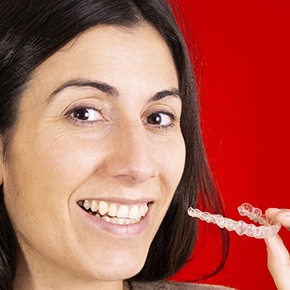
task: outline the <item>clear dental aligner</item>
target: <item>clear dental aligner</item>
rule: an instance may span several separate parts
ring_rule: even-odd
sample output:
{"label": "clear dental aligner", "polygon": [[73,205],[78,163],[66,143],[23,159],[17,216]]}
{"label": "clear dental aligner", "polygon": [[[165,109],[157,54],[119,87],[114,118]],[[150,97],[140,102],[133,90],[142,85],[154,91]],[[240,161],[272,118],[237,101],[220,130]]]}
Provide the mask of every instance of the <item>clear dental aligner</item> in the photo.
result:
{"label": "clear dental aligner", "polygon": [[271,219],[265,216],[259,208],[254,207],[248,203],[245,203],[238,207],[238,211],[241,216],[247,216],[251,220],[260,224],[262,226],[256,226],[253,224],[248,224],[243,221],[236,221],[229,218],[226,218],[219,214],[211,214],[207,212],[203,212],[198,209],[195,209],[191,207],[188,210],[188,215],[192,217],[196,217],[200,219],[209,223],[217,224],[221,228],[225,228],[229,231],[235,231],[239,235],[245,235],[259,239],[260,238],[270,238],[277,234],[281,227],[280,223],[274,219]]}

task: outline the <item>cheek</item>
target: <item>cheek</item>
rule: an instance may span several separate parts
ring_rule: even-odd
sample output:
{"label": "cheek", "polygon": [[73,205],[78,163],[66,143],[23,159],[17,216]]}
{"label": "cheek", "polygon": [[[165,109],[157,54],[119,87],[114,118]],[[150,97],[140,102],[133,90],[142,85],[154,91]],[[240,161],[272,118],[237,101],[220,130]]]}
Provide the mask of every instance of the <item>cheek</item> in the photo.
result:
{"label": "cheek", "polygon": [[182,176],[184,168],[185,162],[185,146],[184,141],[182,137],[180,137],[175,140],[168,145],[160,151],[159,155],[161,159],[162,169],[167,178],[167,183],[176,188]]}
{"label": "cheek", "polygon": [[4,170],[4,183],[5,203],[12,219],[21,221],[25,215],[27,220],[34,220],[48,214],[55,216],[61,213],[66,216],[67,206],[70,197],[79,184],[93,171],[94,166],[98,161],[79,144],[70,145],[64,138],[52,141],[45,140],[38,138],[30,138],[34,141],[27,142],[23,141],[16,144],[11,152],[12,158],[8,160]]}
{"label": "cheek", "polygon": [[[69,195],[92,174],[94,173],[96,168],[101,162],[104,156],[103,148],[94,147],[88,142],[83,141],[76,136],[71,137],[65,136],[59,136],[56,138],[55,136],[47,142],[36,142],[35,154],[34,158],[37,164],[35,165],[34,174],[39,180],[43,191],[53,192],[58,191],[60,195]],[[43,188],[46,184],[47,188]]]}

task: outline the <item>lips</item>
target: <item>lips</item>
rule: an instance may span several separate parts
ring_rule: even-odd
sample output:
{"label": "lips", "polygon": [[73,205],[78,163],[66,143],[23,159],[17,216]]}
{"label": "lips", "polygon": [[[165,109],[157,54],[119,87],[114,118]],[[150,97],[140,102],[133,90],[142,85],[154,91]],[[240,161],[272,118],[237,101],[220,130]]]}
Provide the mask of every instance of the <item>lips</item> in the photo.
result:
{"label": "lips", "polygon": [[126,225],[135,224],[141,221],[141,219],[145,216],[148,211],[148,203],[136,204],[130,205],[111,203],[105,201],[91,200],[82,200],[77,203],[81,208],[90,214],[109,223],[121,225]]}

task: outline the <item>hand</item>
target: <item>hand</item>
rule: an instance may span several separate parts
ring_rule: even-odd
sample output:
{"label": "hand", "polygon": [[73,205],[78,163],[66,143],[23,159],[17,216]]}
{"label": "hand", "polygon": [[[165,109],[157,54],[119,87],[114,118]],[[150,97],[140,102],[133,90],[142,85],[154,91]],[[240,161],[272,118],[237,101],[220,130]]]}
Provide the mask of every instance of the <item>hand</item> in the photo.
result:
{"label": "hand", "polygon": [[[276,235],[273,237],[265,240],[267,246],[268,258],[268,267],[271,274],[273,278],[278,290],[290,290],[290,266],[289,253],[284,244],[280,236]],[[266,211],[266,216],[273,218],[279,221],[282,225],[290,230],[290,210],[283,209],[285,210],[271,208]]]}

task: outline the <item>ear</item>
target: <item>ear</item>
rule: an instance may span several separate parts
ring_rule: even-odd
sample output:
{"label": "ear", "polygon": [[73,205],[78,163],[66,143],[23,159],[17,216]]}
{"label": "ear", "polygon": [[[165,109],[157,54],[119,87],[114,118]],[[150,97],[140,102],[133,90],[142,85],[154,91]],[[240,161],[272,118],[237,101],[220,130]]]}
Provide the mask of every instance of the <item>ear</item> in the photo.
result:
{"label": "ear", "polygon": [[4,180],[3,176],[4,170],[4,164],[3,149],[3,141],[1,137],[0,139],[0,185],[2,185]]}

